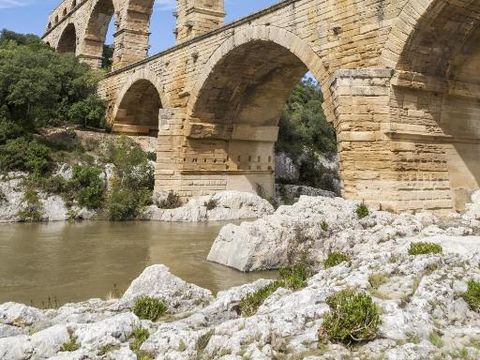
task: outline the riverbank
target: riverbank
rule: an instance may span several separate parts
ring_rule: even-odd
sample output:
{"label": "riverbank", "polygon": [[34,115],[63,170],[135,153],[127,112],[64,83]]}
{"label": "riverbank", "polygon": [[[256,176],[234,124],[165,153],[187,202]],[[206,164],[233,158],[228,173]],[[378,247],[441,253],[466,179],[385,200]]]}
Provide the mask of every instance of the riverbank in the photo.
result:
{"label": "riverbank", "polygon": [[[136,279],[119,299],[107,300],[95,299],[54,309],[43,310],[9,302],[0,306],[0,358],[5,359],[201,359],[378,359],[477,359],[480,355],[480,322],[478,285],[480,281],[480,204],[475,194],[466,214],[439,219],[430,214],[394,214],[369,210],[354,202],[337,199],[303,197],[293,206],[281,207],[273,214],[251,223],[224,227],[216,241],[224,243],[228,232],[237,257],[243,259],[252,254],[250,263],[259,268],[285,266],[281,261],[286,258],[293,270],[283,271],[283,281],[261,280],[220,292],[215,296],[209,291],[188,283],[171,274],[164,265],[150,266]],[[369,335],[359,342],[354,337],[334,337],[329,326],[334,309],[331,295],[345,294],[352,291],[372,301],[379,320],[361,326],[369,326]],[[352,322],[362,320],[363,306]],[[225,257],[234,258],[233,253],[225,250]]]}

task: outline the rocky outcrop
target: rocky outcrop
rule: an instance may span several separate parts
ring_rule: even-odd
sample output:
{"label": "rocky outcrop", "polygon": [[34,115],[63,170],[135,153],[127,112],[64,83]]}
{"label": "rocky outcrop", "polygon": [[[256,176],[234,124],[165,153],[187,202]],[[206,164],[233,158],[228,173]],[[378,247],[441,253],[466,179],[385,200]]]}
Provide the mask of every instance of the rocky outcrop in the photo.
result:
{"label": "rocky outcrop", "polygon": [[[272,269],[287,266],[294,259],[307,254],[314,263],[320,263],[329,252],[335,251],[348,252],[354,254],[366,251],[380,242],[385,249],[402,248],[414,238],[436,236],[435,241],[450,244],[450,238],[437,237],[441,235],[467,235],[480,233],[480,211],[472,215],[478,205],[472,204],[469,211],[461,217],[457,215],[444,220],[427,213],[397,215],[387,212],[375,211],[363,219],[357,218],[356,209],[360,202],[344,200],[340,198],[310,197],[303,196],[292,206],[281,206],[274,214],[252,222],[248,222],[237,225],[229,224],[222,228],[209,253],[208,260],[244,271]],[[463,243],[467,244],[471,241],[465,238]]]}
{"label": "rocky outcrop", "polygon": [[161,221],[182,222],[195,222],[218,221],[259,218],[273,213],[274,210],[271,204],[267,201],[254,194],[250,193],[235,191],[225,191],[212,195],[204,196],[190,199],[187,204],[175,209],[162,209],[155,205],[149,206],[144,213],[144,219]]}
{"label": "rocky outcrop", "polygon": [[[272,280],[262,280],[218,293],[214,299],[208,291],[186,283],[169,273],[166,267],[159,265],[148,268],[133,283],[121,299],[105,301],[99,299],[77,304],[68,304],[58,309],[42,310],[11,303],[0,306],[0,358],[4,360],[37,359],[135,359],[136,355],[130,348],[134,333],[139,328],[147,329],[149,337],[139,348],[152,359],[271,359],[275,358],[296,359],[351,359],[378,358],[396,360],[479,358],[480,314],[472,310],[462,297],[470,279],[480,280],[479,252],[472,249],[460,255],[446,251],[442,254],[411,256],[403,246],[391,248],[383,242],[372,241],[368,250],[354,254],[350,261],[328,269],[320,267],[304,288],[296,291],[280,288],[266,299],[254,316],[243,317],[238,309],[241,299],[268,284]],[[353,347],[327,342],[319,342],[319,331],[328,308],[326,298],[333,293],[348,288],[353,288],[370,294],[381,311],[381,323],[376,340]],[[150,295],[168,303],[170,314],[156,322],[140,319],[131,312],[131,300],[141,295]],[[61,351],[63,345],[73,339],[79,348],[71,352]],[[385,281],[373,287],[370,278],[374,274],[380,274]]]}

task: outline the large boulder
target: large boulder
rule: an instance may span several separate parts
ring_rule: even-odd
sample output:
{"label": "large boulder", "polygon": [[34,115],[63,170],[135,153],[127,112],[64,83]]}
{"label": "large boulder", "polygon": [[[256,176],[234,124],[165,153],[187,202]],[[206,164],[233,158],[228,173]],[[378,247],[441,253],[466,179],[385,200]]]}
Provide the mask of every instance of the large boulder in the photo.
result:
{"label": "large boulder", "polygon": [[211,195],[198,197],[190,199],[186,205],[173,209],[162,209],[154,205],[148,207],[144,214],[144,218],[152,220],[178,222],[195,222],[218,221],[259,218],[273,213],[274,209],[269,202],[254,194],[245,192],[233,191],[225,191]]}
{"label": "large boulder", "polygon": [[223,227],[214,242],[208,256],[208,260],[244,271],[250,271],[274,269],[286,266],[306,255],[315,263],[321,263],[330,252],[339,251],[353,254],[366,251],[381,244],[384,250],[406,247],[408,243],[416,239],[434,236],[434,240],[444,243],[447,251],[458,253],[478,249],[476,238],[466,240],[465,236],[475,233],[465,221],[460,218],[446,226],[436,217],[428,213],[406,214],[396,214],[380,211],[370,211],[369,215],[360,219],[355,212],[360,201],[349,201],[339,198],[301,196],[298,202],[291,206],[281,206],[274,214],[252,222],[245,222],[238,225],[229,224]]}
{"label": "large boulder", "polygon": [[172,274],[166,266],[162,265],[154,265],[145,269],[139,277],[135,279],[119,301],[118,306],[121,308],[129,308],[133,306],[136,299],[143,296],[147,296],[160,299],[166,304],[170,313],[175,313],[195,310],[205,306],[212,301],[213,297],[210,291],[199,287],[193,284],[188,283]]}

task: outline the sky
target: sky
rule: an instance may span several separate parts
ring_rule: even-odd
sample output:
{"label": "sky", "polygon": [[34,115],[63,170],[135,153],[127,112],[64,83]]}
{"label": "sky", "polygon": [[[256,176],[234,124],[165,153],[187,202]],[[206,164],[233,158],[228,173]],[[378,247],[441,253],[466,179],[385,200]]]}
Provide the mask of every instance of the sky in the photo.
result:
{"label": "sky", "polygon": [[[4,28],[21,33],[30,33],[41,35],[45,28],[50,11],[54,9],[60,2],[59,0],[0,0],[0,29]],[[172,13],[175,6],[175,0],[156,0],[154,11],[151,22],[150,55],[172,46],[174,42],[173,30],[175,26],[175,20]],[[226,22],[230,22],[271,5],[280,2],[280,0],[225,0]],[[107,43],[111,43],[111,39],[107,39]]]}

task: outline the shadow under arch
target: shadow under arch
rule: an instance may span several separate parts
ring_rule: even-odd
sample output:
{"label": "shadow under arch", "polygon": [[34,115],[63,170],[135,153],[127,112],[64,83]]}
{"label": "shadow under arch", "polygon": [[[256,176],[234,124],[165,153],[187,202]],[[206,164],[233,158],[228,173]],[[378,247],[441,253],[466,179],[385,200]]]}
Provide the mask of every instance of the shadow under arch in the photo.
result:
{"label": "shadow under arch", "polygon": [[327,76],[317,55],[306,43],[290,32],[271,26],[253,26],[245,30],[237,32],[217,49],[200,72],[200,77],[193,91],[188,106],[188,121],[186,129],[187,142],[191,152],[197,155],[190,161],[184,160],[184,173],[201,171],[206,174],[223,174],[227,189],[231,189],[254,192],[263,192],[265,196],[273,196],[275,163],[274,146],[278,136],[280,116],[291,93],[307,71],[311,72],[323,86],[324,95],[328,95]]}
{"label": "shadow under arch", "polygon": [[77,37],[76,30],[74,24],[70,23],[65,28],[59,40],[57,47],[57,52],[62,53],[76,53],[77,45]]}
{"label": "shadow under arch", "polygon": [[[391,94],[391,126],[397,133],[398,140],[419,150],[411,162],[417,162],[419,165],[401,172],[403,177],[419,182],[429,181],[428,186],[436,189],[437,193],[448,192],[454,209],[463,210],[473,191],[479,188],[480,178],[480,104],[480,1],[464,0],[457,2],[448,2],[436,0],[422,0],[424,13],[415,21],[415,25],[398,52],[398,57],[391,62],[396,71]],[[432,163],[429,167],[422,165]],[[435,159],[431,154],[437,154]]]}
{"label": "shadow under arch", "polygon": [[124,133],[134,135],[140,135],[157,136],[159,127],[159,115],[162,104],[160,93],[156,85],[151,81],[143,77],[139,77],[130,81],[123,89],[118,98],[118,102],[113,113],[113,132],[120,133]]}

